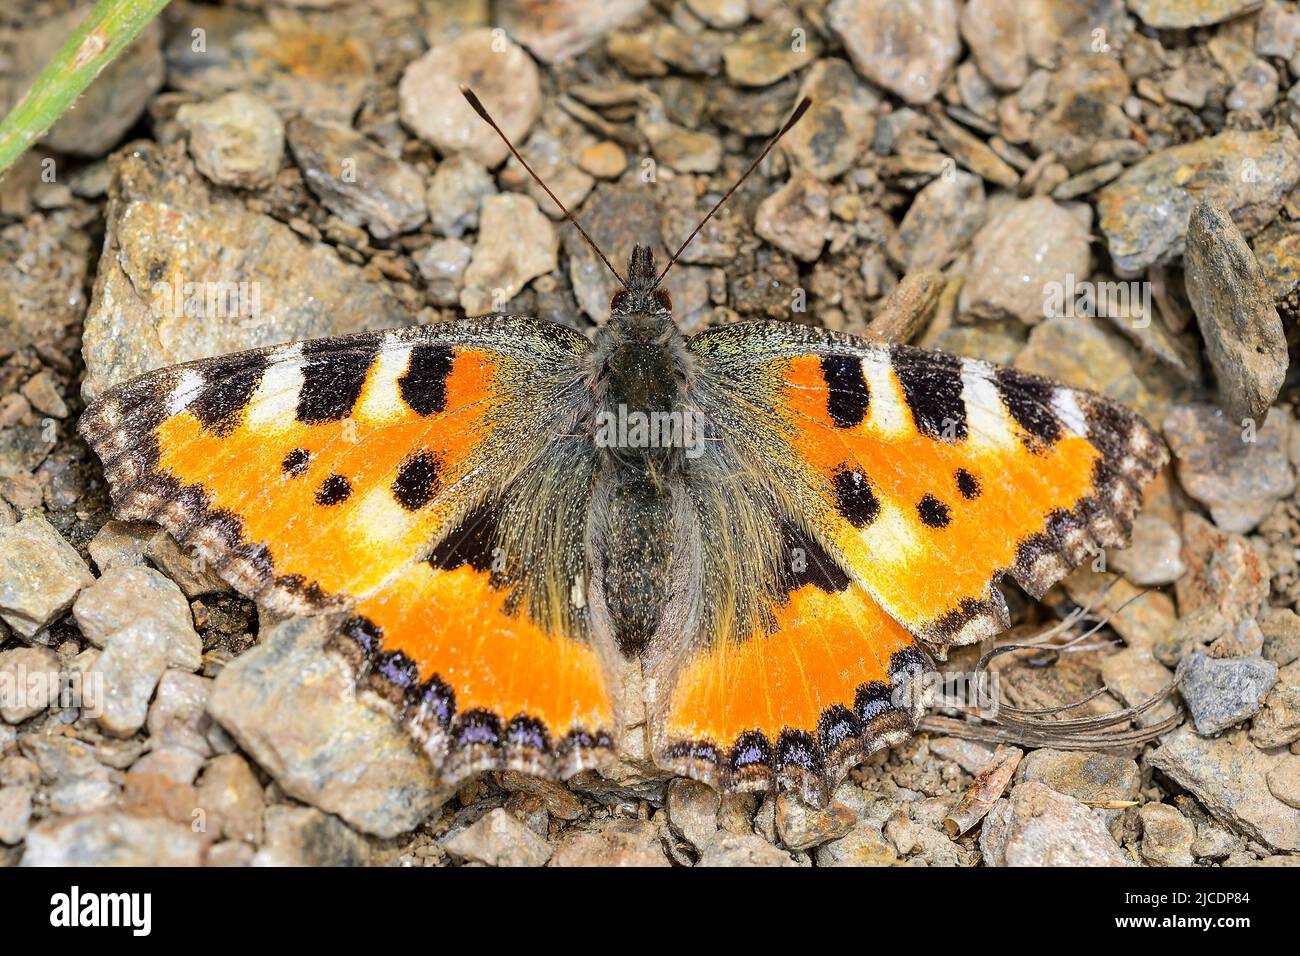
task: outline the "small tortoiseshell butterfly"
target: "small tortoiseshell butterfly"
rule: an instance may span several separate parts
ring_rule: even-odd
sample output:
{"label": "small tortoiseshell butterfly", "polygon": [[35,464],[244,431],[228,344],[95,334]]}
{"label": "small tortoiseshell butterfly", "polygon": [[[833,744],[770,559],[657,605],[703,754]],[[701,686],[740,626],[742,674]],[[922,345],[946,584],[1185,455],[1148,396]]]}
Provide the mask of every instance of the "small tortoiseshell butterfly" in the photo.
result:
{"label": "small tortoiseshell butterfly", "polygon": [[507,315],[283,345],[157,370],[111,390],[87,410],[79,429],[103,461],[118,518],[156,521],[207,559],[237,590],[277,611],[337,615],[335,649],[348,659],[362,688],[387,701],[450,783],[491,768],[563,777],[609,760],[623,736],[661,766],[727,790],[792,789],[819,803],[856,762],[911,735],[920,714],[919,694],[900,694],[926,667],[922,646],[978,642],[1010,626],[997,582],[1006,575],[1037,597],[1099,547],[1124,545],[1146,484],[1167,459],[1162,443],[1140,417],[1094,394],[983,362],[784,323],[732,325],[683,338],[649,249],[637,246],[606,323],[589,338],[553,323]]}

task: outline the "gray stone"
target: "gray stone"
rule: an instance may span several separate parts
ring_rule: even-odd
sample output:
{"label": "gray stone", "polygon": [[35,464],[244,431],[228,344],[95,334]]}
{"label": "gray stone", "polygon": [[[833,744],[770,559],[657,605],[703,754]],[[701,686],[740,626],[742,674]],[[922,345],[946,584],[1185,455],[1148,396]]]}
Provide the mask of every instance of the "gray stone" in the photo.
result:
{"label": "gray stone", "polygon": [[894,849],[884,838],[878,828],[866,823],[858,823],[846,835],[818,846],[813,855],[818,866],[844,867],[875,866],[889,866],[897,863],[897,855]]}
{"label": "gray stone", "polygon": [[960,253],[986,222],[985,192],[980,177],[953,169],[952,175],[942,174],[934,179],[915,196],[896,233],[889,241],[888,248],[891,257],[907,272],[943,269]]}
{"label": "gray stone", "polygon": [[81,589],[92,583],[94,579],[82,558],[43,517],[32,515],[9,527],[0,526],[0,618],[21,637],[30,638],[68,609]]}
{"label": "gray stone", "polygon": [[[1265,276],[1239,229],[1222,205],[1204,200],[1195,205],[1190,216],[1186,243],[1184,280],[1226,408],[1232,419],[1262,419],[1279,393],[1289,362],[1286,338]],[[1294,161],[1300,166],[1300,155]]]}
{"label": "gray stone", "polygon": [[1145,758],[1146,762],[1195,796],[1202,805],[1229,828],[1275,851],[1294,852],[1300,849],[1300,810],[1283,803],[1270,792],[1267,781],[1268,775],[1282,766],[1292,755],[1277,752],[1267,753],[1253,746],[1243,729],[1230,731],[1216,738],[1200,737],[1191,726],[1183,726],[1163,739],[1160,747]]}
{"label": "gray stone", "polygon": [[470,263],[466,270],[460,300],[467,316],[478,316],[504,310],[508,302],[532,279],[557,268],[558,239],[552,224],[539,210],[535,202],[529,197],[513,193],[488,196],[482,203],[479,234]]}
{"label": "gray stone", "polygon": [[1023,84],[1028,74],[1028,61],[1022,5],[1013,0],[968,0],[961,13],[960,23],[961,33],[983,75],[999,90],[1015,90]]}
{"label": "gray stone", "polygon": [[212,749],[206,735],[212,722],[205,708],[213,684],[211,680],[182,670],[168,669],[158,683],[156,696],[149,710],[147,722],[151,746],[185,748],[204,757],[211,755]]}
{"label": "gray stone", "polygon": [[713,838],[718,829],[718,816],[721,800],[717,791],[706,785],[687,778],[674,778],[668,785],[665,808],[669,825],[673,832],[698,852]]}
{"label": "gray stone", "polygon": [[1218,23],[1231,19],[1259,5],[1259,0],[1129,0],[1129,8],[1149,26],[1157,28],[1185,29]]}
{"label": "gray stone", "polygon": [[1155,515],[1143,513],[1134,518],[1130,545],[1109,555],[1112,566],[1134,584],[1141,586],[1160,586],[1173,583],[1185,572],[1181,557],[1182,542],[1177,530],[1164,519]]}
{"label": "gray stone", "polygon": [[1100,752],[1086,751],[1066,751],[1044,748],[1029,752],[1019,766],[1017,777],[1018,783],[1039,782],[1057,792],[1086,803],[1101,803],[1130,801],[1136,799],[1140,791],[1141,779],[1137,764],[1132,758]]}
{"label": "gray stone", "polygon": [[1063,795],[1040,783],[1027,781],[1015,787],[1008,799],[998,801],[988,815],[980,834],[980,845],[986,865],[1005,866],[1128,866],[1130,862],[1109,832],[1100,811],[1094,811],[1071,797]]}
{"label": "gray stone", "polygon": [[844,836],[850,832],[857,820],[857,815],[849,807],[833,801],[824,809],[812,807],[790,791],[777,794],[775,821],[776,831],[781,843],[791,850],[807,850]]}
{"label": "gray stone", "polygon": [[21,843],[27,835],[32,813],[33,788],[26,786],[0,786],[0,843],[12,846]]}
{"label": "gray stone", "polygon": [[1229,131],[1157,152],[1135,165],[1096,195],[1099,226],[1105,235],[1118,274],[1126,279],[1138,276],[1150,265],[1166,263],[1182,254],[1193,207],[1201,199],[1222,204],[1245,236],[1253,236],[1275,217],[1285,195],[1300,181],[1300,141],[1288,126],[1278,131]]}
{"label": "gray stone", "polygon": [[[114,158],[115,175],[106,213],[107,233],[92,302],[86,319],[82,350],[87,369],[81,392],[89,401],[113,385],[153,369],[186,361],[294,340],[409,324],[409,315],[390,285],[366,279],[359,268],[344,261],[326,244],[305,242],[284,223],[250,211],[239,201],[210,193],[176,148],[142,144]],[[235,290],[232,295],[216,295],[216,290]],[[158,281],[159,274],[177,281]]]}
{"label": "gray stone", "polygon": [[1300,755],[1286,755],[1266,774],[1266,781],[1270,793],[1288,807],[1300,809]]}
{"label": "gray stone", "polygon": [[50,649],[41,645],[0,651],[0,719],[11,724],[17,724],[44,711],[51,703],[57,700],[60,665],[58,656]]}
{"label": "gray stone", "polygon": [[1259,712],[1265,697],[1276,682],[1278,670],[1274,663],[1257,658],[1243,657],[1217,659],[1195,652],[1184,664],[1179,673],[1179,688],[1193,718],[1197,732],[1205,736],[1213,735],[1245,720]]}
{"label": "gray stone", "polygon": [[20,739],[20,746],[24,755],[39,767],[44,790],[45,803],[51,813],[68,815],[90,812],[111,806],[117,801],[120,785],[112,769],[97,760],[93,749],[81,741],[66,737],[28,735]]}
{"label": "gray stone", "polygon": [[541,867],[552,857],[553,847],[503,808],[498,807],[490,811],[474,823],[457,833],[442,846],[455,857],[492,866],[523,867]]}
{"label": "gray stone", "polygon": [[430,298],[435,304],[443,306],[454,306],[459,304],[459,296],[464,283],[464,275],[471,259],[472,248],[460,239],[448,238],[438,240],[415,256],[414,260],[425,282]]}
{"label": "gray stone", "polygon": [[426,818],[443,797],[436,794],[433,769],[409,737],[392,718],[356,698],[355,679],[344,661],[321,647],[330,632],[326,622],[299,619],[284,622],[264,633],[258,647],[236,658],[217,677],[209,702],[209,712],[289,795],[336,814],[362,831],[387,838],[412,829]]}
{"label": "gray stone", "polygon": [[206,839],[186,825],[163,818],[142,817],[116,811],[76,817],[56,817],[47,819],[33,827],[27,835],[25,849],[20,865],[46,867],[90,867],[201,866]]}
{"label": "gray stone", "polygon": [[648,0],[555,0],[539,5],[523,0],[505,0],[494,7],[495,20],[542,61],[549,64],[571,59],[597,43],[608,33],[638,17],[648,7]]}
{"label": "gray stone", "polygon": [[1194,862],[1192,849],[1195,838],[1195,829],[1192,823],[1172,806],[1158,803],[1148,803],[1141,807],[1138,814],[1142,824],[1142,856],[1150,866],[1191,866]]}
{"label": "gray stone", "polygon": [[470,85],[506,135],[514,142],[522,142],[539,114],[542,102],[538,69],[526,53],[510,39],[486,28],[469,31],[447,44],[434,47],[408,66],[398,86],[402,121],[418,135],[445,155],[466,153],[488,168],[495,168],[508,156],[508,149],[493,130],[476,114],[459,91],[460,84]]}
{"label": "gray stone", "polygon": [[222,838],[260,845],[263,837],[263,813],[265,800],[263,790],[247,761],[239,754],[231,753],[217,756],[210,761],[199,780],[197,791],[199,806],[217,820]]}
{"label": "gray stone", "polygon": [[799,44],[793,42],[792,31],[780,23],[774,23],[755,27],[743,33],[723,49],[723,59],[727,78],[733,85],[745,87],[760,87],[770,85],[813,62],[817,53],[815,41],[805,34],[805,43]]}
{"label": "gray stone", "polygon": [[370,862],[372,854],[370,845],[363,836],[350,828],[341,820],[314,808],[285,805],[267,807],[265,814],[265,843],[253,858],[252,865],[281,867],[290,866],[330,867],[339,866],[364,866]]}
{"label": "gray stone", "polygon": [[696,865],[700,867],[792,867],[798,865],[791,856],[755,834],[736,834],[720,830],[712,841],[704,848]]}
{"label": "gray stone", "polygon": [[96,647],[106,647],[115,634],[144,620],[152,620],[166,637],[168,666],[186,671],[196,671],[201,666],[202,642],[194,626],[189,604],[177,585],[153,569],[140,565],[124,565],[107,569],[92,585],[81,592],[73,606],[73,615],[84,636]]}
{"label": "gray stone", "polygon": [[1052,314],[1050,289],[1066,287],[1074,276],[1080,278],[1089,275],[1089,223],[1047,197],[1039,196],[1006,204],[991,214],[988,223],[975,238],[967,279],[960,296],[960,311],[982,319],[1016,319],[1027,324],[1036,324]]}
{"label": "gray stone", "polygon": [[285,129],[278,113],[262,98],[236,90],[207,103],[185,104],[177,111],[176,120],[189,132],[189,149],[198,170],[216,184],[245,188],[259,188],[270,184],[277,174],[283,157]]}
{"label": "gray stone", "polygon": [[119,737],[129,737],[142,727],[147,719],[150,700],[168,662],[171,635],[156,619],[145,617],[114,632],[108,639],[104,650],[98,657],[89,675],[92,679],[88,688],[87,709],[95,713],[98,725],[108,734]]}
{"label": "gray stone", "polygon": [[478,227],[480,206],[484,198],[496,192],[495,181],[483,165],[466,154],[457,154],[448,158],[439,165],[430,182],[426,197],[432,223],[437,232],[446,237],[458,237]]}
{"label": "gray stone", "polygon": [[795,172],[787,183],[760,204],[754,228],[758,235],[772,244],[806,262],[815,261],[820,255],[826,240],[830,222],[830,194],[827,185],[809,173]]}
{"label": "gray stone", "polygon": [[958,8],[954,0],[836,0],[829,8],[828,22],[832,30],[839,35],[855,67],[863,76],[896,94],[912,105],[927,103],[939,93],[946,74],[957,62],[961,49],[958,33]]}
{"label": "gray stone", "polygon": [[423,179],[415,168],[400,160],[391,157],[366,137],[347,126],[295,118],[286,127],[287,142],[308,186],[326,207],[348,223],[366,228],[376,239],[388,239],[416,228],[427,218]]}
{"label": "gray stone", "polygon": [[550,865],[561,867],[664,867],[672,865],[664,851],[662,837],[652,822],[636,819],[613,819],[605,822],[595,831],[571,830],[556,847]]}
{"label": "gray stone", "polygon": [[781,141],[781,148],[794,166],[825,180],[831,180],[853,167],[869,146],[875,133],[875,113],[879,106],[879,96],[861,82],[849,64],[835,57],[816,61],[804,78],[799,96],[811,98],[812,105],[802,119]]}

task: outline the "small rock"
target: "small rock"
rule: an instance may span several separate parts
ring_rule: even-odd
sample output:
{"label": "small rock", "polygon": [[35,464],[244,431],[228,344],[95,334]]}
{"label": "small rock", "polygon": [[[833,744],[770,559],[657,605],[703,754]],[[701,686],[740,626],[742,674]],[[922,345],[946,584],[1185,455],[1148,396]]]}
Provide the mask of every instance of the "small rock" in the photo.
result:
{"label": "small rock", "polygon": [[206,736],[212,723],[205,709],[212,684],[211,680],[182,670],[168,669],[159,681],[155,698],[149,710],[147,721],[151,747],[171,747],[188,749],[206,758],[213,752]]}
{"label": "small rock", "polygon": [[473,317],[505,310],[507,303],[532,279],[557,268],[558,240],[552,223],[542,214],[533,200],[526,196],[510,193],[487,197],[483,202],[478,240],[464,278],[465,286],[461,293],[461,302],[467,316]]}
{"label": "small rock", "polygon": [[1263,418],[1279,392],[1288,366],[1288,350],[1280,319],[1263,272],[1242,235],[1225,208],[1210,201],[1200,201],[1191,211],[1186,242],[1184,281],[1229,415],[1235,420]]}
{"label": "small rock", "polygon": [[935,737],[930,740],[929,745],[930,752],[941,759],[954,762],[971,775],[978,774],[989,762],[994,752],[994,748],[986,744],[954,737]]}
{"label": "small rock", "polygon": [[954,0],[836,0],[829,8],[828,22],[832,30],[839,35],[856,69],[866,78],[889,90],[914,105],[927,103],[939,93],[946,74],[957,62],[961,49],[958,33],[958,9]]}
{"label": "small rock", "polygon": [[1254,719],[1250,732],[1250,738],[1259,748],[1268,749],[1287,746],[1300,740],[1300,681],[1293,667],[1289,675],[1280,675],[1279,680],[1265,699],[1261,710]]}
{"label": "small rock", "polygon": [[1032,751],[1024,757],[1016,777],[1019,783],[1038,782],[1057,792],[1086,803],[1102,803],[1131,801],[1138,797],[1141,784],[1140,772],[1136,763],[1132,758],[1106,753],[1086,751],[1064,751],[1045,748]]}
{"label": "small rock", "polygon": [[1185,569],[1181,559],[1182,542],[1177,530],[1164,519],[1154,515],[1144,513],[1138,515],[1134,520],[1129,547],[1115,552],[1111,557],[1111,564],[1132,583],[1141,586],[1160,586],[1172,583],[1184,573]]}
{"label": "small rock", "polygon": [[686,0],[686,6],[697,16],[709,25],[719,29],[731,29],[744,25],[750,14],[750,0]]}
{"label": "small rock", "polygon": [[561,867],[665,867],[671,865],[664,851],[660,834],[653,824],[648,821],[635,819],[612,819],[595,831],[570,830],[555,849],[550,865]]}
{"label": "small rock", "polygon": [[817,54],[814,44],[803,30],[803,43],[789,28],[777,23],[752,28],[722,50],[727,78],[735,85],[753,87],[767,86],[813,62]]}
{"label": "small rock", "polygon": [[795,172],[785,186],[760,203],[755,224],[757,234],[772,244],[806,262],[815,261],[820,255],[825,242],[830,222],[830,193],[826,184],[809,173]]}
{"label": "small rock", "polygon": [[1136,277],[1153,264],[1165,263],[1182,254],[1192,210],[1199,199],[1222,204],[1245,237],[1253,236],[1275,217],[1285,195],[1300,181],[1300,141],[1288,126],[1279,132],[1232,130],[1157,152],[1138,163],[1097,194],[1098,224],[1105,235],[1117,273],[1124,278]]}
{"label": "small rock", "polygon": [[0,786],[0,843],[12,846],[23,842],[27,834],[32,812],[33,788],[25,786]]}
{"label": "small rock", "polygon": [[451,306],[459,305],[459,295],[464,283],[464,274],[472,255],[471,247],[460,239],[450,238],[436,241],[413,258],[425,282],[431,299],[436,305]]}
{"label": "small rock", "polygon": [[857,815],[848,807],[833,801],[824,811],[810,806],[797,796],[788,792],[782,792],[776,796],[776,828],[779,839],[789,850],[806,850],[846,835],[856,823]]}
{"label": "small rock", "polygon": [[[535,129],[520,151],[533,170],[565,208],[572,210],[580,206],[594,186],[594,178],[572,162],[573,144],[568,135],[564,139],[545,126]],[[504,182],[517,182],[534,200],[542,211],[556,221],[565,220],[564,213],[543,187],[529,175],[515,158],[511,157],[507,162],[502,177]]]}
{"label": "small rock", "polygon": [[284,150],[284,125],[278,114],[264,99],[236,90],[207,103],[185,104],[177,111],[176,120],[189,132],[189,149],[200,172],[216,184],[244,188],[259,188],[270,184],[279,170]]}
{"label": "small rock", "polygon": [[960,297],[960,311],[984,319],[1014,318],[1031,325],[1051,316],[1050,295],[1052,288],[1064,288],[1073,278],[1089,275],[1089,225],[1047,197],[1038,196],[1010,203],[994,214],[974,240],[970,269]]}
{"label": "small rock", "polygon": [[1259,625],[1264,639],[1263,656],[1281,667],[1285,666],[1300,658],[1300,615],[1287,608],[1270,608],[1264,608],[1259,620]]}
{"label": "small rock", "polygon": [[1108,830],[1101,815],[1072,798],[1058,793],[1042,783],[1027,782],[1014,787],[1008,800],[1000,800],[990,812],[981,831],[980,844],[986,864],[998,866],[1128,866],[1129,861]]}
{"label": "small rock", "polygon": [[119,786],[112,769],[97,760],[93,748],[73,738],[29,735],[21,739],[20,745],[25,756],[39,767],[46,804],[51,813],[68,815],[92,812],[110,806],[118,800]]}
{"label": "small rock", "polygon": [[444,45],[434,47],[407,67],[399,86],[402,122],[445,155],[465,152],[488,168],[495,168],[508,156],[508,149],[497,135],[469,105],[459,91],[460,84],[470,85],[507,137],[517,143],[523,141],[540,112],[542,102],[538,69],[529,56],[505,35],[498,36],[498,31],[485,28],[468,32]]}
{"label": "small rock", "polygon": [[[1156,660],[1149,647],[1129,647],[1103,660],[1102,675],[1107,690],[1129,707],[1136,707],[1152,696],[1163,693],[1173,684],[1174,674]],[[1172,701],[1166,699],[1136,718],[1139,726],[1152,726],[1175,715],[1176,707]]]}
{"label": "small rock", "polygon": [[81,592],[73,606],[73,615],[83,635],[96,647],[105,647],[115,634],[146,619],[153,621],[166,637],[168,666],[187,671],[196,671],[201,666],[202,642],[194,626],[189,604],[176,584],[158,572],[142,565],[123,565],[109,568],[92,585]]}
{"label": "small rock", "polygon": [[199,805],[220,823],[220,836],[230,840],[237,840],[252,844],[261,844],[263,836],[264,793],[247,761],[240,755],[232,753],[217,756],[208,764],[199,780],[197,791]]}
{"label": "small rock", "polygon": [[308,186],[326,207],[350,224],[365,227],[376,239],[387,239],[416,228],[426,220],[427,212],[422,178],[415,168],[388,155],[365,136],[346,126],[294,118],[286,127],[287,142]]}
{"label": "small rock", "polygon": [[180,813],[174,817],[171,813],[164,814],[183,821],[192,821],[192,808],[196,805],[192,786],[204,762],[204,756],[188,748],[157,745],[151,740],[150,745],[156,747],[131,765],[127,775],[128,789],[133,781],[145,776],[159,777],[178,792],[184,792],[188,799],[179,807]]}
{"label": "small rock", "polygon": [[623,148],[617,143],[607,140],[585,147],[579,154],[578,165],[590,175],[604,179],[616,179],[627,169],[627,159]]}
{"label": "small rock", "polygon": [[17,724],[44,711],[50,704],[57,701],[60,668],[59,657],[50,649],[41,645],[0,651],[0,719],[11,724]]}
{"label": "small rock", "polygon": [[1239,15],[1258,5],[1258,0],[1129,0],[1129,8],[1148,26],[1161,29],[1185,29],[1223,22]]}
{"label": "small rock", "polygon": [[1197,837],[1191,848],[1193,856],[1199,859],[1223,859],[1240,848],[1241,842],[1240,838],[1212,822],[1205,822],[1197,825]]}
{"label": "small rock", "polygon": [[70,412],[58,390],[53,377],[48,371],[42,370],[27,381],[20,390],[23,397],[39,412],[60,419],[66,418]]}
{"label": "small rock", "polygon": [[494,7],[496,20],[505,30],[545,63],[551,64],[571,59],[597,43],[608,33],[638,17],[647,8],[648,0],[552,0],[540,5],[524,0],[505,0]]}
{"label": "small rock", "polygon": [[328,623],[310,619],[291,619],[264,632],[258,646],[229,663],[216,679],[208,704],[209,712],[287,794],[337,814],[362,831],[387,838],[408,831],[425,819],[438,801],[432,767],[394,720],[357,699],[353,674],[342,660],[322,649],[329,632]]}
{"label": "small rock", "polygon": [[638,127],[648,140],[656,158],[678,172],[687,173],[709,173],[718,169],[721,159],[722,148],[719,139],[711,133],[689,129],[669,120],[660,105],[653,105],[640,113]]}
{"label": "small rock", "polygon": [[1277,665],[1258,658],[1243,657],[1216,659],[1196,652],[1185,664],[1179,676],[1179,688],[1191,713],[1198,733],[1204,736],[1210,736],[1245,720],[1259,712],[1264,699],[1277,680]]}
{"label": "small rock", "polygon": [[80,590],[95,581],[82,558],[42,516],[30,516],[9,527],[0,526],[0,618],[20,636],[30,638],[69,608]]}
{"label": "small rock", "polygon": [[515,771],[503,771],[496,775],[497,781],[502,788],[512,793],[521,793],[540,798],[548,815],[557,819],[567,821],[577,820],[584,813],[584,803],[566,786],[558,782]]}
{"label": "small rock", "polygon": [[845,836],[818,846],[813,856],[818,866],[889,866],[897,863],[897,855],[894,849],[883,837],[880,831],[869,824],[858,823]]}
{"label": "small rock", "polygon": [[1300,17],[1290,5],[1285,7],[1275,0],[1266,0],[1256,22],[1255,39],[1255,52],[1261,56],[1275,57],[1284,60],[1290,60],[1297,52],[1297,42],[1300,38]]}
{"label": "small rock", "polygon": [[687,778],[675,778],[668,784],[665,806],[669,825],[674,833],[698,852],[713,838],[718,829],[718,816],[721,802],[718,792],[706,785]]}
{"label": "small rock", "polygon": [[1148,803],[1141,807],[1138,814],[1142,824],[1142,856],[1151,866],[1190,866],[1194,863],[1192,850],[1195,834],[1193,824],[1172,806],[1158,803]]}
{"label": "small rock", "polygon": [[88,545],[89,554],[101,574],[116,566],[143,564],[151,540],[158,532],[157,526],[149,523],[111,520],[104,524]]}
{"label": "small rock", "polygon": [[1282,758],[1277,765],[1267,772],[1266,781],[1270,793],[1288,807],[1300,809],[1300,757],[1289,755]]}
{"label": "small rock", "polygon": [[798,865],[789,855],[755,834],[736,834],[720,830],[713,840],[704,848],[696,865],[700,867],[790,867]]}
{"label": "small rock", "polygon": [[157,817],[143,817],[117,812],[107,812],[75,817],[53,817],[36,824],[27,835],[24,854],[20,865],[34,867],[172,867],[201,865],[206,839],[200,834],[194,833],[188,825]]}
{"label": "small rock", "polygon": [[170,635],[154,618],[145,617],[116,631],[110,636],[89,675],[91,680],[87,690],[87,709],[95,714],[97,722],[104,731],[112,736],[125,737],[132,735],[145,724],[150,700],[168,662]]}
{"label": "small rock", "polygon": [[828,58],[816,61],[805,77],[799,95],[811,99],[812,105],[801,120],[781,141],[781,148],[794,166],[824,180],[832,180],[858,163],[875,135],[875,115],[880,103],[879,97],[860,81],[849,64],[840,59]]}
{"label": "small rock", "polygon": [[1246,68],[1228,95],[1225,105],[1231,110],[1248,110],[1262,113],[1272,107],[1277,101],[1279,79],[1277,70],[1267,61],[1256,59]]}
{"label": "small rock", "polygon": [[889,255],[907,272],[943,269],[960,253],[985,223],[986,215],[985,194],[981,177],[954,170],[951,175],[939,175],[917,194],[888,246]]}
{"label": "small rock", "polygon": [[371,847],[364,838],[339,819],[314,808],[275,804],[265,810],[265,843],[253,858],[252,865],[281,867],[290,866],[330,867],[367,865],[371,858]]}
{"label": "small rock", "polygon": [[1218,528],[1229,533],[1251,532],[1273,509],[1277,502],[1293,493],[1297,484],[1288,455],[1291,421],[1284,409],[1270,409],[1261,427],[1240,423],[1212,405],[1177,406],[1164,420],[1163,431],[1176,460],[1179,481],[1190,494],[1208,508]]}
{"label": "small rock", "polygon": [[1180,611],[1186,615],[1205,608],[1215,609],[1233,624],[1258,614],[1269,593],[1269,574],[1259,555],[1242,536],[1221,532],[1198,514],[1189,511],[1183,514],[1183,560],[1188,570],[1176,583],[1176,594]]}
{"label": "small rock", "polygon": [[1028,73],[1028,61],[1024,28],[1024,14],[1015,0],[970,0],[961,11],[960,25],[962,37],[970,48],[976,62],[984,76],[1000,91],[1017,90],[1024,82]]}
{"label": "small rock", "polygon": [[454,856],[491,866],[520,867],[537,867],[545,865],[552,855],[553,847],[504,809],[497,807],[444,843],[444,848]]}
{"label": "small rock", "polygon": [[480,207],[484,198],[496,192],[495,182],[486,168],[468,155],[461,154],[450,157],[440,164],[432,177],[426,197],[432,223],[436,231],[443,236],[456,238],[478,227]]}
{"label": "small rock", "polygon": [[1252,745],[1243,730],[1231,731],[1215,738],[1200,737],[1191,726],[1184,726],[1164,737],[1159,748],[1148,755],[1144,760],[1195,796],[1202,805],[1231,829],[1276,851],[1293,852],[1300,850],[1300,811],[1278,800],[1268,789],[1267,776],[1294,756],[1282,753],[1267,753]]}

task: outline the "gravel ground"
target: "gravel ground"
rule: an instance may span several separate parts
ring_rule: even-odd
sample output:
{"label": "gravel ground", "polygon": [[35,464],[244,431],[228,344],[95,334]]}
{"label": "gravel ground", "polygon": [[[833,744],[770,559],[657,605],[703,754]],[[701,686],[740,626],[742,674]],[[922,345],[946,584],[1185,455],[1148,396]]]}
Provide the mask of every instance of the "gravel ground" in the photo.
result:
{"label": "gravel ground", "polygon": [[[266,0],[205,4],[176,2],[0,185],[0,691],[0,863],[503,865],[1288,865],[1300,861],[1300,652],[1296,384],[1289,357],[1300,339],[1300,11],[1293,2],[1238,0],[596,0]],[[1001,692],[1016,707],[1050,707],[1091,693],[1095,715],[1133,705],[1176,680],[1180,693],[1135,719],[1147,724],[1184,712],[1181,725],[1144,744],[1102,752],[1000,745],[925,732],[854,771],[824,810],[784,797],[729,796],[628,763],[560,785],[502,772],[444,793],[391,719],[353,698],[314,624],[269,619],[156,527],[112,521],[100,467],[73,429],[86,403],[115,383],[161,365],[280,341],[511,310],[589,330],[606,319],[612,280],[455,90],[467,80],[601,245],[621,260],[635,240],[673,248],[806,94],[814,107],[687,253],[667,283],[684,331],[759,317],[817,324],[1002,362],[1097,390],[1139,411],[1165,434],[1174,462],[1152,486],[1130,550],[1102,555],[1036,603],[1007,587],[1017,641],[1087,605],[1106,623],[1084,651],[1000,658]],[[0,13],[0,109],[13,101],[79,16],[66,0],[13,0]],[[100,687],[96,701],[39,691]]]}

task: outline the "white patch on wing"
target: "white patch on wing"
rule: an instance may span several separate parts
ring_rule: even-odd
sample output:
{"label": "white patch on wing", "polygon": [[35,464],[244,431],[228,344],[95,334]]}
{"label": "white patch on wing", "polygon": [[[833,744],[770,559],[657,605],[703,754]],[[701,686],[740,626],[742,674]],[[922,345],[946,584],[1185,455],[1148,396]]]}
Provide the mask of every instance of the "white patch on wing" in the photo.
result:
{"label": "white patch on wing", "polygon": [[876,436],[884,440],[901,441],[914,437],[916,433],[906,401],[893,373],[887,351],[875,351],[861,359],[863,371],[870,395],[866,425]]}
{"label": "white patch on wing", "polygon": [[1079,405],[1075,393],[1068,388],[1056,388],[1053,392],[1051,400],[1052,409],[1058,418],[1069,432],[1078,436],[1087,437],[1088,429],[1086,417]]}
{"label": "white patch on wing", "polygon": [[879,514],[870,524],[857,533],[857,554],[849,556],[852,567],[872,568],[871,577],[892,576],[894,568],[904,568],[911,564],[924,545],[917,533],[915,518],[903,507],[886,498],[880,501]]}
{"label": "white patch on wing", "polygon": [[393,541],[399,539],[407,533],[419,517],[417,513],[406,510],[395,499],[389,485],[380,485],[370,490],[353,505],[353,514],[348,517],[348,526],[377,549],[391,546]]}
{"label": "white patch on wing", "polygon": [[275,429],[295,423],[298,398],[303,382],[301,349],[297,344],[277,351],[272,357],[250,402],[246,417],[247,426],[262,429]]}
{"label": "white patch on wing", "polygon": [[167,412],[169,416],[177,414],[185,409],[194,399],[205,384],[205,378],[202,372],[192,369],[183,370],[167,399]]}
{"label": "white patch on wing", "polygon": [[406,372],[412,350],[411,346],[395,347],[381,346],[370,369],[354,415],[358,420],[378,423],[401,417],[408,412],[404,403],[400,399],[397,379]]}
{"label": "white patch on wing", "polygon": [[998,449],[1015,445],[1018,440],[992,377],[994,369],[986,363],[965,359],[962,363],[962,396],[965,406],[969,442],[986,449]]}

